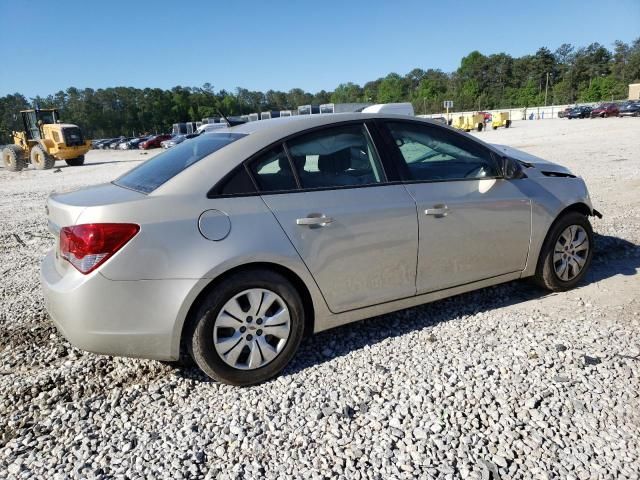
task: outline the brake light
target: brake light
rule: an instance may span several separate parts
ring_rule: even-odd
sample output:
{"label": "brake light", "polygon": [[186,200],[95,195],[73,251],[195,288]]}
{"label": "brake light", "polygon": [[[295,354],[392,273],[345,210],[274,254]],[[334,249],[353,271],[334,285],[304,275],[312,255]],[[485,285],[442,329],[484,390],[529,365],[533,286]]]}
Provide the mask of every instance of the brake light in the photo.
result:
{"label": "brake light", "polygon": [[140,229],[139,225],[133,224],[104,223],[85,224],[61,228],[60,234],[60,255],[72,264],[80,273],[87,274],[96,269],[134,237]]}

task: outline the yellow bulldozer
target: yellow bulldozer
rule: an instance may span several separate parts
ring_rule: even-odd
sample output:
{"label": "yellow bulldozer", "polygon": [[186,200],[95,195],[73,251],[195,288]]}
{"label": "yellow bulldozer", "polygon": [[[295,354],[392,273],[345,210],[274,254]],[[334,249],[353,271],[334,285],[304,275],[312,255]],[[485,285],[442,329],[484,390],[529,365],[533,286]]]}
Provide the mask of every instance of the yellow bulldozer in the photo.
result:
{"label": "yellow bulldozer", "polygon": [[13,144],[5,147],[2,151],[3,166],[10,171],[19,171],[27,167],[28,163],[33,164],[36,169],[42,170],[52,168],[57,160],[64,160],[69,166],[79,166],[84,164],[84,156],[91,146],[91,140],[85,140],[82,131],[77,125],[60,123],[58,109],[29,109],[20,112],[24,130],[12,132]]}

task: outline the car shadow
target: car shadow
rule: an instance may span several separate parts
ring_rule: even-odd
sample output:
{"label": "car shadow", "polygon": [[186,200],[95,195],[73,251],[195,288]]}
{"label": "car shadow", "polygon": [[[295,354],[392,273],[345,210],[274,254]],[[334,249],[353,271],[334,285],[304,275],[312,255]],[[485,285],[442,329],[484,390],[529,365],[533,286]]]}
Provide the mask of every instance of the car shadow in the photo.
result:
{"label": "car shadow", "polygon": [[[281,374],[285,376],[290,375],[391,338],[427,328],[461,317],[467,316],[557,294],[546,291],[526,280],[518,280],[477,290],[407,309],[355,322],[307,337],[303,341],[296,356]],[[635,275],[640,267],[640,246],[623,239],[594,233],[595,255],[589,272],[582,282],[582,286],[601,281],[616,275]],[[205,382],[212,381],[196,368],[178,368],[178,375]],[[384,368],[385,358],[378,359],[380,368]]]}

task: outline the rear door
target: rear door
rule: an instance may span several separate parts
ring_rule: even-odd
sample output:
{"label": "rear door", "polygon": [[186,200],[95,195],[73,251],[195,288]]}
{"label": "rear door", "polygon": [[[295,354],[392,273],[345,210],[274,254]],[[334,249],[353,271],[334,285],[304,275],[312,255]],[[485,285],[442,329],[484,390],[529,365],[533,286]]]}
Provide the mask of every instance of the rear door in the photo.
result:
{"label": "rear door", "polygon": [[408,191],[416,201],[419,226],[419,244],[417,290],[419,294],[473,282],[523,270],[526,264],[529,247],[531,227],[531,201],[518,187],[518,180],[504,180],[497,158],[486,147],[462,135],[445,128],[418,122],[386,122],[387,130]]}
{"label": "rear door", "polygon": [[415,202],[401,184],[389,184],[378,154],[365,124],[358,122],[329,127],[298,136],[264,154],[249,166],[262,193],[262,197],[275,216],[315,279],[332,312],[342,312],[415,295],[416,266],[418,234]]}

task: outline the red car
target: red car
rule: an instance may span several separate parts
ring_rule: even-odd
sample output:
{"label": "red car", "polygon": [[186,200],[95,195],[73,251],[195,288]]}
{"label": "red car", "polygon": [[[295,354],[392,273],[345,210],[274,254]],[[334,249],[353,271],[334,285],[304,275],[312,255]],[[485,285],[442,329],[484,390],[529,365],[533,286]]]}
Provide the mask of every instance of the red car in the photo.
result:
{"label": "red car", "polygon": [[600,105],[592,110],[590,115],[592,117],[590,118],[601,117],[603,118],[611,116],[619,116],[619,108],[617,104],[611,103],[606,103],[601,105]]}
{"label": "red car", "polygon": [[161,142],[170,139],[172,136],[168,134],[162,134],[160,135],[153,136],[146,140],[140,143],[139,148],[145,150],[153,148],[158,148],[161,146]]}

